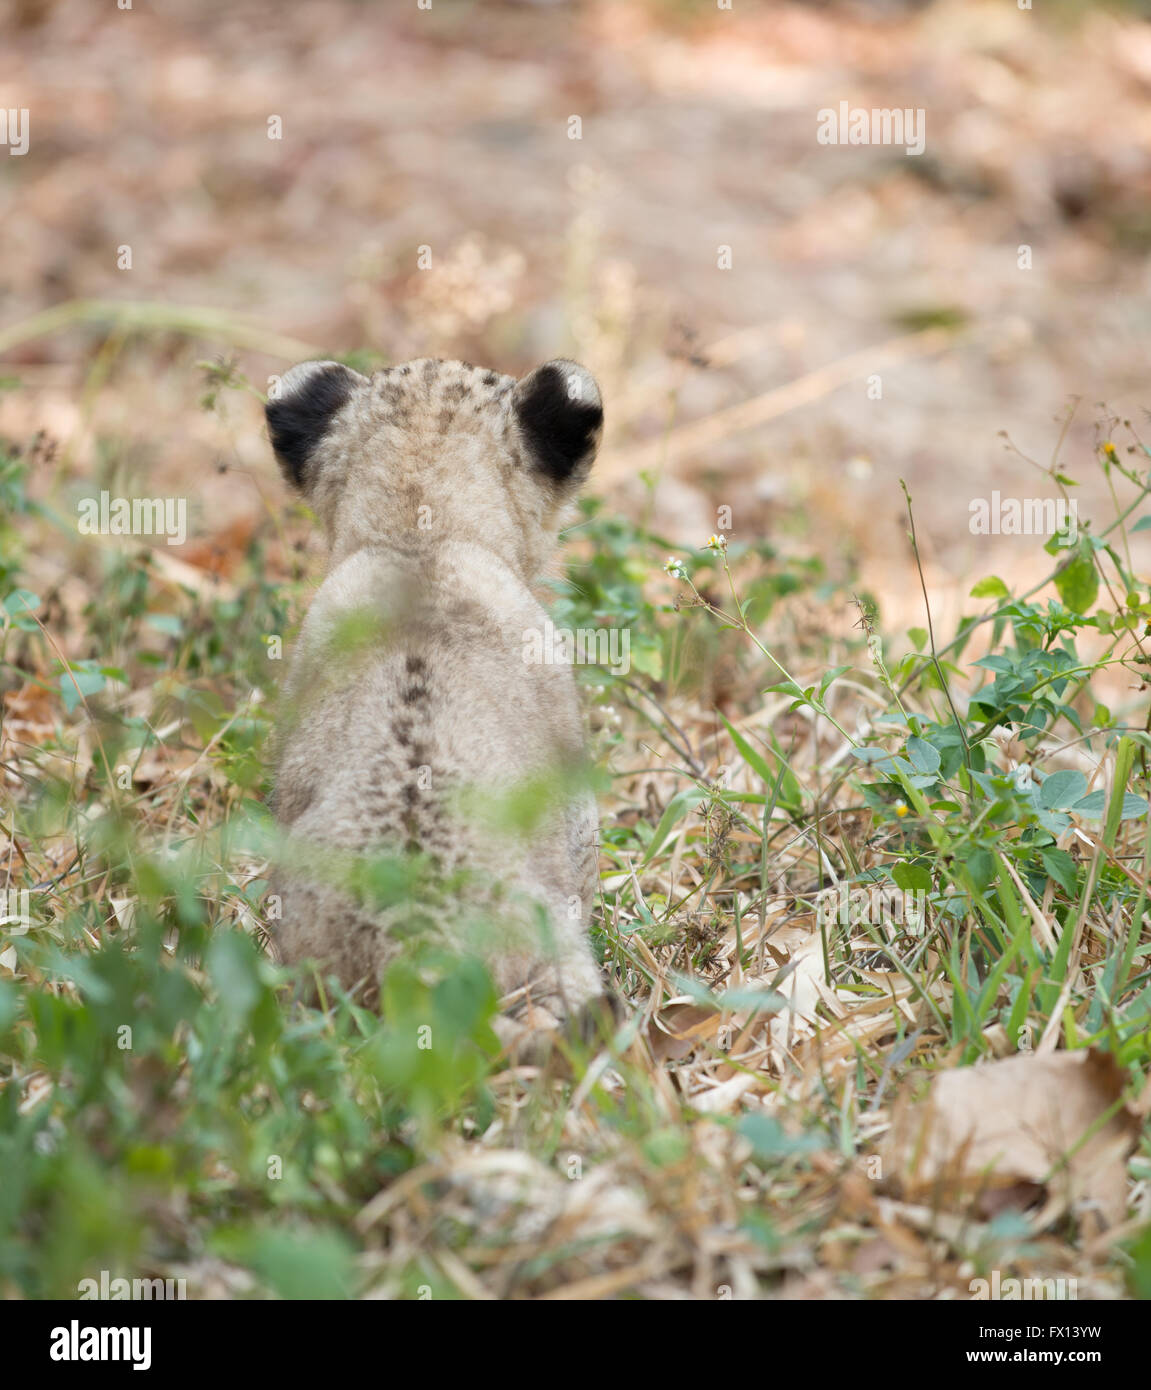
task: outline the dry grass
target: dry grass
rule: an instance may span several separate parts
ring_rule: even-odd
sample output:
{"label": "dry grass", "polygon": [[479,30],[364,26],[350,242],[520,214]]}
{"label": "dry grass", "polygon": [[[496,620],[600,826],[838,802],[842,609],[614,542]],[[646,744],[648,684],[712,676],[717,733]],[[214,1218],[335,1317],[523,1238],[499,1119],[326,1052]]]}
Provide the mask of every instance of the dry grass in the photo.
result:
{"label": "dry grass", "polygon": [[[0,891],[0,1107],[0,1294],[69,1297],[94,1273],[186,1277],[190,1297],[967,1299],[985,1276],[1075,1278],[1079,1299],[1151,1295],[1151,973],[1148,822],[1121,798],[1147,796],[1147,450],[1139,434],[1145,375],[1138,304],[1145,254],[1147,26],[1097,7],[1065,29],[1036,13],[944,1],[887,16],[786,2],[738,13],[611,0],[570,7],[436,4],[435,8],[170,4],[141,22],[40,0],[22,5],[0,71],[35,111],[35,157],[11,161],[0,195],[19,203],[0,346]],[[400,979],[383,1022],[337,992],[309,1011],[269,960],[263,891],[275,839],[263,807],[278,671],[268,639],[289,639],[316,577],[312,526],[285,509],[256,402],[274,371],[344,346],[368,369],[377,354],[461,356],[515,371],[562,351],[587,362],[604,386],[610,432],[596,473],[603,507],[572,530],[556,615],[570,626],[626,626],[633,641],[630,673],[582,672],[604,791],[598,947],[630,1015],[615,1038],[586,1049],[563,1043],[544,1067],[508,1067],[487,1024],[494,1005],[472,973],[434,958]],[[971,538],[970,493],[1062,489],[1069,470],[1096,515],[1074,572],[1016,538]],[[848,80],[859,103],[929,108],[928,158],[816,147],[814,112]],[[189,500],[189,540],[181,547],[78,536],[76,501],[103,489]],[[881,886],[888,895],[868,917],[820,913],[827,893]],[[1067,676],[1020,662],[1072,642],[1079,660]],[[123,237],[135,244],[131,278],[114,267]],[[417,1054],[411,1038],[430,1019],[438,1043]],[[1022,236],[1036,244],[1034,273],[1015,263]],[[716,269],[716,241],[735,246],[734,272]],[[1046,463],[995,442],[1003,426]],[[267,140],[268,112],[284,112],[286,139]],[[570,111],[585,113],[585,140],[566,140]],[[1118,399],[1117,416],[1066,403]],[[913,544],[898,474],[915,499]],[[922,917],[892,910],[921,890]]]}
{"label": "dry grass", "polygon": [[[24,490],[20,461],[10,462],[12,585],[36,586],[42,602],[7,606],[3,763],[10,796],[3,823],[4,883],[36,894],[32,929],[16,928],[0,950],[10,1145],[38,1133],[44,1165],[73,1147],[79,1168],[115,1182],[105,1215],[129,1213],[127,1244],[96,1219],[86,1245],[65,1238],[48,1184],[5,1236],[8,1291],[57,1289],[128,1252],[141,1268],[188,1279],[194,1296],[292,1292],[295,1265],[263,1224],[274,1213],[336,1291],[377,1297],[580,1298],[867,1297],[964,1298],[987,1269],[1078,1280],[1079,1297],[1116,1297],[1146,1276],[1147,1140],[1135,1147],[1147,1059],[1146,819],[1099,824],[1068,816],[1064,876],[1037,872],[1018,811],[991,818],[954,770],[929,793],[893,773],[868,796],[853,747],[899,748],[909,729],[978,728],[970,668],[952,670],[946,699],[922,658],[885,665],[871,615],[852,625],[849,591],[761,547],[704,549],[678,563],[688,582],[660,573],[660,543],[601,515],[575,531],[568,604],[631,627],[641,669],[589,690],[597,743],[613,781],[605,799],[602,936],[607,967],[633,1013],[612,1043],[585,1053],[561,1049],[543,1069],[484,1063],[474,1075],[413,1083],[396,1107],[387,1064],[363,1071],[377,1024],[343,1001],[323,1016],[298,1012],[254,955],[222,969],[211,940],[233,928],[262,942],[259,750],[270,703],[263,639],[284,627],[283,588],[300,569],[294,537],[270,522],[176,561],[163,549],[86,552]],[[1087,1048],[1111,1052],[1118,1081],[1096,1106],[1134,1116],[1107,1162],[1124,1208],[1104,1223],[1090,1185],[1050,1175],[954,1172],[925,1195],[906,1184],[906,1157],[887,1145],[894,1104],[910,1104],[925,1077],[976,1061]],[[1100,786],[1140,784],[1146,737],[1117,709],[1104,729],[1075,740],[1064,720],[1024,746],[1010,726],[983,734],[987,760],[1085,772]],[[127,946],[136,990],[178,973],[206,1003],[124,1060],[111,1051],[83,1085],[73,1055],[125,1022],[142,1029],[147,1000],[131,990],[107,1011],[98,964]],[[828,920],[815,895],[904,864],[928,874],[924,920]],[[309,1146],[286,1196],[260,1173],[264,1108],[280,1093],[282,1134],[337,1120],[341,1090],[358,1106],[344,1159]],[[326,1040],[335,1089],[320,1094],[305,1067],[288,1104],[278,1075],[292,1030]],[[206,1082],[189,1047],[229,1014],[229,989],[255,990],[230,1037],[235,1054]],[[972,895],[963,870],[980,823],[1001,868]],[[273,1044],[249,1057],[262,989],[281,990]],[[188,1143],[213,1107],[239,1107],[237,1128]],[[1137,671],[1143,648],[1137,631],[1116,630],[1113,656]],[[775,689],[783,670],[811,695]],[[842,665],[841,678],[817,695],[820,675]],[[52,465],[43,440],[25,464]],[[1074,707],[1101,719],[1084,688]]]}

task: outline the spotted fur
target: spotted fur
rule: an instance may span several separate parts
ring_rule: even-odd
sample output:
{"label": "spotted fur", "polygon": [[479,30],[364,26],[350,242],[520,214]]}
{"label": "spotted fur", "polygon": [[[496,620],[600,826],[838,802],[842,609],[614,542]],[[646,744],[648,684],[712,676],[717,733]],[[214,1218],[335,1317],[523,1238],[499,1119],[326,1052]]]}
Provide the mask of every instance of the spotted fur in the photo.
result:
{"label": "spotted fur", "polygon": [[[401,948],[407,903],[385,909],[356,899],[333,869],[348,857],[385,850],[420,854],[444,889],[430,887],[421,909],[444,940],[485,956],[499,989],[516,997],[510,1011],[557,1019],[582,1007],[604,990],[586,938],[596,885],[596,807],[576,775],[584,760],[581,716],[571,668],[524,662],[525,632],[542,629],[547,617],[531,590],[554,556],[557,533],[594,458],[603,420],[598,388],[585,369],[567,360],[548,363],[521,380],[463,363],[424,359],[363,376],[337,363],[305,363],[288,371],[267,411],[270,438],[286,478],[304,494],[328,535],[330,564],[293,652],[280,731],[274,807],[287,839],[272,889],[282,911],[273,936],[285,961],[313,960],[373,1001],[381,972]],[[541,782],[556,789],[531,832],[503,833],[476,809],[476,793],[496,795]],[[477,905],[494,915],[499,929],[480,941],[468,935]]]}

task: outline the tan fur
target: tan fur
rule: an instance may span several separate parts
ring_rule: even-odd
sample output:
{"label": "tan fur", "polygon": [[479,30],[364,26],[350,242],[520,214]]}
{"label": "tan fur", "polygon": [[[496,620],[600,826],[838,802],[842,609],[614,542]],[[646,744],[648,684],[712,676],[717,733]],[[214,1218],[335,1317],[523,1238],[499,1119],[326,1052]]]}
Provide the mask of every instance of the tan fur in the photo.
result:
{"label": "tan fur", "polygon": [[[343,890],[336,867],[348,856],[393,848],[431,855],[445,888],[428,893],[424,914],[442,941],[483,955],[501,992],[519,992],[508,1011],[516,1016],[536,1007],[559,1019],[604,992],[586,937],[597,883],[595,800],[572,783],[584,760],[582,723],[574,677],[569,666],[524,663],[525,633],[548,622],[531,588],[554,555],[557,533],[598,442],[598,429],[570,482],[557,483],[537,469],[517,411],[516,380],[461,363],[422,360],[364,378],[352,373],[349,398],[333,414],[309,458],[302,488],[328,534],[330,566],[299,634],[287,683],[273,805],[288,842],[271,888],[283,905],[273,938],[286,962],[311,958],[373,1002],[381,972],[401,947],[396,930],[411,908],[368,909]],[[544,814],[528,834],[502,834],[474,796],[497,793],[544,779],[556,787]],[[284,376],[279,399],[304,398],[321,364],[304,364]],[[578,395],[599,407],[594,380],[573,362],[558,364]],[[471,924],[478,910],[497,923],[496,935],[477,935]],[[546,913],[550,946],[537,929],[537,903]],[[359,638],[348,641],[349,614],[360,621]]]}

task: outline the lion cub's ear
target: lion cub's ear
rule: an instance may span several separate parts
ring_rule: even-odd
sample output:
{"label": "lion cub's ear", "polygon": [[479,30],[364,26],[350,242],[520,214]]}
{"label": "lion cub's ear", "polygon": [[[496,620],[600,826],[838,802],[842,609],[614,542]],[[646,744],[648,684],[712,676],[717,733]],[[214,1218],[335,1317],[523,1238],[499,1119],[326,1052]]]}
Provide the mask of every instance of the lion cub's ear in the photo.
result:
{"label": "lion cub's ear", "polygon": [[542,365],[520,380],[513,390],[512,404],[521,437],[526,444],[531,462],[540,473],[565,488],[578,488],[588,475],[598,447],[602,431],[603,411],[599,389],[590,372],[577,362],[557,358]]}
{"label": "lion cub's ear", "polygon": [[269,398],[265,410],[270,439],[276,457],[285,478],[297,488],[306,493],[310,488],[309,465],[314,459],[317,448],[336,414],[347,402],[358,386],[367,384],[367,378],[339,363],[328,361],[314,361],[294,365],[279,381],[274,398]]}

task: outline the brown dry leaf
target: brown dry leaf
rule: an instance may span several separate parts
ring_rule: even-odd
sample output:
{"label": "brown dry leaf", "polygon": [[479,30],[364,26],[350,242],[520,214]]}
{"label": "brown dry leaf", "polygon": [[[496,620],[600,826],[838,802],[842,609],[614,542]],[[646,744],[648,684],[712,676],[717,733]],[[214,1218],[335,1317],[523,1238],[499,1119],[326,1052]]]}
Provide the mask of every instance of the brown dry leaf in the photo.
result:
{"label": "brown dry leaf", "polygon": [[878,1273],[886,1268],[897,1268],[904,1256],[904,1252],[898,1249],[882,1234],[870,1239],[866,1239],[856,1246],[850,1257],[850,1268],[853,1274],[863,1277]]}
{"label": "brown dry leaf", "polygon": [[1121,1099],[1124,1077],[1111,1055],[1093,1050],[1040,1056],[1029,1054],[936,1074],[924,1099],[916,1103],[905,1093],[896,1104],[885,1149],[888,1167],[908,1199],[927,1198],[944,1205],[965,1195],[978,1194],[984,1216],[1007,1205],[1026,1204],[1044,1193],[1048,1201],[1039,1221],[1047,1222],[1072,1205],[1080,1212],[1093,1212],[1105,1226],[1122,1220],[1126,1203],[1126,1159],[1137,1139],[1140,1124],[1129,1108],[1121,1106],[1104,1122],[1104,1116]]}
{"label": "brown dry leaf", "polygon": [[6,691],[0,698],[0,757],[5,761],[19,757],[23,746],[39,746],[52,739],[56,732],[58,713],[58,696],[43,685],[28,681],[18,690]]}
{"label": "brown dry leaf", "polygon": [[687,997],[669,1002],[649,1024],[649,1040],[653,1055],[657,1061],[680,1060],[690,1054],[699,1042],[716,1033],[721,1021],[720,1015],[714,1009],[698,1005]]}
{"label": "brown dry leaf", "polygon": [[150,551],[152,564],[162,577],[199,595],[206,594],[223,602],[235,599],[237,592],[236,587],[218,574],[215,570],[194,565],[172,554],[161,546],[156,546]]}
{"label": "brown dry leaf", "polygon": [[741,1072],[706,1090],[700,1091],[692,1095],[691,1102],[694,1108],[703,1114],[721,1114],[732,1113],[743,1095],[751,1089],[760,1085],[760,1080],[754,1073]]}

